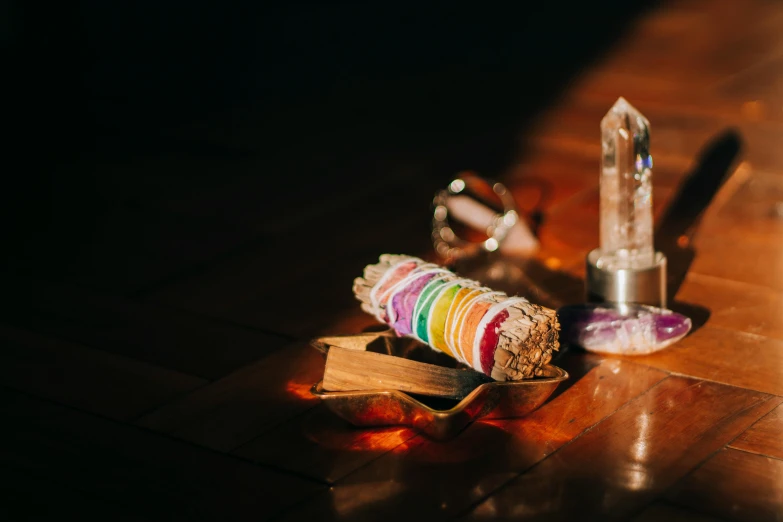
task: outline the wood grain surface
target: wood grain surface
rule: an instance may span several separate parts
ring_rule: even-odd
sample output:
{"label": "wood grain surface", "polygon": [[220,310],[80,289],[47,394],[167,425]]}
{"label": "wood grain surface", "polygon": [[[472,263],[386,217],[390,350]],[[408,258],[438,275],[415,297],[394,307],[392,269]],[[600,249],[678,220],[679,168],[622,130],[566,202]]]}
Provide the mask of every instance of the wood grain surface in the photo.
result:
{"label": "wood grain surface", "polygon": [[[75,515],[80,520],[692,520],[783,521],[783,4],[769,0],[664,0],[609,15],[621,2],[583,4],[576,24],[560,6],[537,5],[527,18],[466,15],[461,38],[441,38],[460,17],[420,5],[393,42],[418,35],[427,44],[408,57],[420,59],[397,78],[392,54],[376,57],[372,45],[348,45],[387,37],[397,4],[355,35],[350,16],[367,16],[362,6],[311,6],[280,24],[275,38],[253,7],[230,21],[216,17],[212,28],[264,23],[252,32],[270,40],[245,42],[243,33],[210,40],[210,27],[195,28],[201,50],[159,48],[154,29],[134,32],[133,45],[91,49],[89,38],[69,40],[90,19],[58,6],[58,23],[29,24],[31,58],[9,64],[26,72],[12,77],[30,80],[30,95],[8,103],[12,112],[26,115],[13,131],[27,170],[7,169],[27,191],[2,189],[2,223],[7,226],[0,303],[0,519],[49,520]],[[447,442],[437,442],[405,427],[355,428],[322,406],[309,390],[324,374],[324,357],[307,343],[314,336],[356,333],[377,325],[352,296],[351,283],[380,253],[405,253],[432,260],[430,202],[457,171],[474,170],[507,184],[542,249],[532,260],[488,256],[465,266],[488,285],[554,304],[583,300],[584,254],[598,244],[599,121],[620,95],[651,120],[655,216],[660,218],[705,149],[720,136],[731,135],[742,144],[727,173],[731,176],[700,219],[690,243],[696,255],[671,307],[693,318],[694,330],[678,343],[651,356],[605,357],[565,349],[555,360],[570,376],[544,405],[524,418],[480,420]],[[220,53],[232,44],[255,53],[284,46],[293,58],[266,69]],[[138,55],[155,76],[124,74],[118,64]],[[264,84],[264,99],[252,99],[249,83],[224,75],[236,69]],[[187,90],[174,81],[182,71],[210,71],[209,83],[191,82]],[[239,100],[231,106],[206,105],[207,91]],[[81,67],[90,87],[76,88],[66,67]],[[190,6],[170,31],[205,14]],[[170,88],[164,105],[145,106],[141,101]],[[425,50],[439,55],[443,68],[427,68]],[[78,120],[102,122],[93,135],[81,130]],[[435,25],[417,27],[415,20],[428,14]],[[552,39],[568,43],[560,53]]]}
{"label": "wood grain surface", "polygon": [[783,431],[783,407],[779,406],[777,408],[762,418],[749,429],[731,443],[731,447],[745,451],[777,458],[783,460],[783,437],[780,436]]}
{"label": "wood grain surface", "polygon": [[480,385],[490,381],[481,373],[471,370],[448,368],[389,355],[365,351],[348,349],[335,346],[329,349],[325,364],[323,383],[324,390],[332,391],[379,390],[392,389],[417,394],[455,399],[462,399]]}
{"label": "wood grain surface", "polygon": [[783,493],[780,488],[780,483],[783,476],[783,460],[731,449],[724,449],[715,455],[688,476],[667,495],[674,502],[723,517],[742,521],[777,520],[781,518],[780,506],[783,501]]}

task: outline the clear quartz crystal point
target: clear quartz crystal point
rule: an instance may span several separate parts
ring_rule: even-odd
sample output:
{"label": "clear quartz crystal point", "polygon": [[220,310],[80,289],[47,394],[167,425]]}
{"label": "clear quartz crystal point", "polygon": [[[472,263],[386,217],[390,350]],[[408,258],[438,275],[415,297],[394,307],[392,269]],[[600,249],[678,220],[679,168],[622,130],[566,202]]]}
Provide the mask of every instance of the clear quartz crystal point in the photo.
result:
{"label": "clear quartz crystal point", "polygon": [[608,269],[639,269],[649,267],[654,263],[652,205],[652,158],[649,153],[649,121],[621,96],[601,121],[602,151],[600,186],[600,255],[598,267]]}

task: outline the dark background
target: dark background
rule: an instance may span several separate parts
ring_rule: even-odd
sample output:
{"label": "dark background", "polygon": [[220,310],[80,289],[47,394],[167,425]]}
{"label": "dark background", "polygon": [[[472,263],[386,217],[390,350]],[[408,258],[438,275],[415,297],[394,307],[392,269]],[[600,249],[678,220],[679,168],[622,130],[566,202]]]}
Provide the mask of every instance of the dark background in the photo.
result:
{"label": "dark background", "polygon": [[[402,190],[395,213],[414,207],[426,216],[426,196],[459,169],[474,169],[490,175],[499,173],[519,151],[516,136],[537,112],[545,108],[579,71],[620,38],[652,2],[548,2],[499,4],[436,2],[234,2],[176,1],[98,2],[3,2],[2,42],[7,52],[5,121],[11,136],[4,162],[5,185],[2,194],[5,263],[12,273],[27,273],[46,279],[67,279],[85,266],[107,267],[105,260],[90,260],[103,245],[124,244],[118,252],[147,248],[145,242],[156,223],[182,211],[175,201],[203,201],[198,218],[241,228],[249,221],[286,221],[295,211],[394,177],[400,169],[416,168],[409,194]],[[256,175],[239,199],[229,196],[209,201],[201,196],[236,182],[239,169],[243,182]],[[120,227],[106,225],[130,207]],[[188,237],[189,248],[200,249],[197,231]],[[340,230],[323,226],[317,234],[341,234]],[[252,229],[239,234],[244,242],[254,235]]]}

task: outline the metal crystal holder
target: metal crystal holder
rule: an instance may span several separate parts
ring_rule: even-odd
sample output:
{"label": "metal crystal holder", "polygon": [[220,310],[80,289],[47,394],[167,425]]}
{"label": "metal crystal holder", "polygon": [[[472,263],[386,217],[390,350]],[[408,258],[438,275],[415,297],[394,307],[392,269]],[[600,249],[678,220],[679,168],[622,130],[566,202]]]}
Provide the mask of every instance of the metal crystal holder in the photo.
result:
{"label": "metal crystal holder", "polygon": [[648,120],[624,99],[620,97],[601,121],[602,148],[600,190],[600,247],[590,252],[587,257],[586,287],[588,300],[618,303],[636,303],[666,308],[666,257],[653,249],[652,158],[650,154],[650,133]]}
{"label": "metal crystal holder", "polygon": [[588,253],[586,267],[587,300],[592,302],[631,303],[645,304],[665,309],[667,305],[666,284],[666,257],[660,252],[654,252],[654,264],[645,268],[616,268],[602,267],[600,261],[601,253],[598,248]]}

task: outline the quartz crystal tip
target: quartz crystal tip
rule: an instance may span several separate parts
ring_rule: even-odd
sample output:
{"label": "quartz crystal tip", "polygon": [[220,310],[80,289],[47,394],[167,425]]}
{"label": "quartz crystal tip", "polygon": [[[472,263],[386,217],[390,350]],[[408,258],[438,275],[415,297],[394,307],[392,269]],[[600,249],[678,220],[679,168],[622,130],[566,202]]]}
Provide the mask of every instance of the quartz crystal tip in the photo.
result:
{"label": "quartz crystal tip", "polygon": [[652,210],[652,158],[649,152],[650,144],[649,121],[621,96],[601,121],[602,149],[600,188],[600,252],[599,267],[611,269],[637,269],[652,266],[654,261]]}

